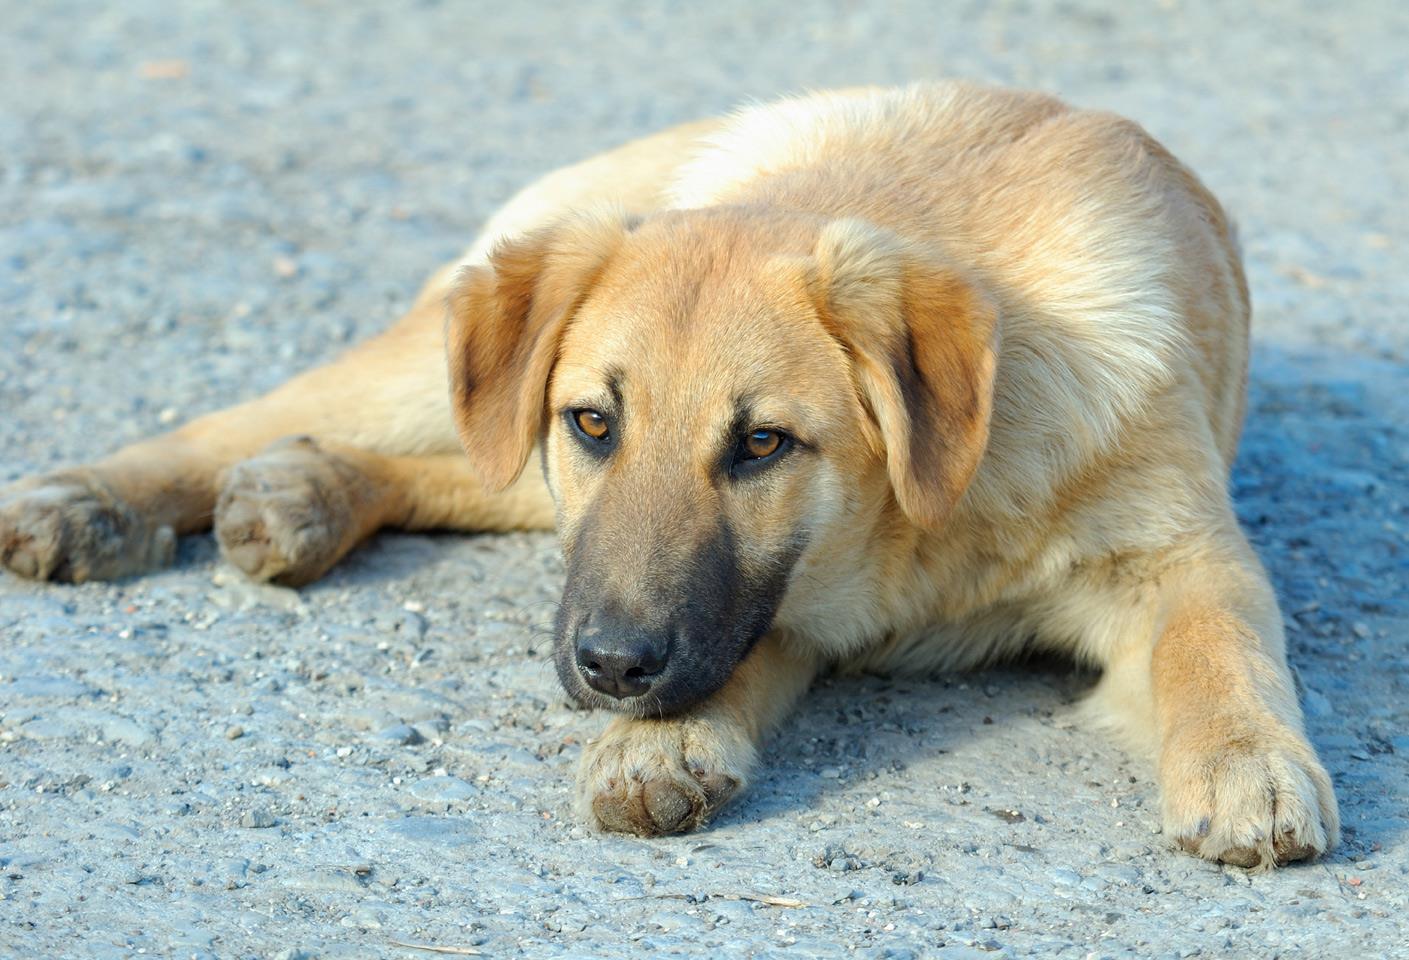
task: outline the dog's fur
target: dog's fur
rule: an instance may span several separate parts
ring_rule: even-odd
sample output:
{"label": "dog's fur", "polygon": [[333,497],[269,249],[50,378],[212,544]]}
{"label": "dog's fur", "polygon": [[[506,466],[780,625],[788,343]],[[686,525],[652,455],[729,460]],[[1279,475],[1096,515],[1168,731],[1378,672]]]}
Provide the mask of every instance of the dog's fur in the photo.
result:
{"label": "dog's fur", "polygon": [[[1191,173],[1133,123],[1038,96],[948,83],[812,95],[665,132],[548,175],[508,203],[464,258],[435,274],[408,315],[387,333],[270,394],[84,467],[18,483],[0,496],[0,560],[20,576],[78,580],[126,575],[169,560],[174,536],[213,524],[225,557],[252,576],[300,585],[316,578],[376,528],[559,528],[569,564],[557,659],[570,694],[623,712],[585,752],[579,785],[584,814],[605,828],[650,834],[694,828],[747,782],[760,740],[827,666],[915,670],[968,667],[1034,649],[1059,650],[1104,670],[1090,710],[1158,760],[1166,835],[1198,856],[1261,868],[1316,855],[1338,842],[1338,813],[1330,782],[1303,733],[1274,592],[1236,522],[1225,487],[1244,409],[1249,301],[1233,230],[1221,207]],[[608,609],[618,621],[671,634],[670,662],[652,693],[612,703],[583,684],[571,654],[581,624]],[[727,458],[739,435],[762,426],[785,430],[797,442],[769,468],[736,478]],[[611,415],[611,448],[593,451],[574,435],[568,415],[585,406]],[[442,342],[449,303],[449,390]]]}

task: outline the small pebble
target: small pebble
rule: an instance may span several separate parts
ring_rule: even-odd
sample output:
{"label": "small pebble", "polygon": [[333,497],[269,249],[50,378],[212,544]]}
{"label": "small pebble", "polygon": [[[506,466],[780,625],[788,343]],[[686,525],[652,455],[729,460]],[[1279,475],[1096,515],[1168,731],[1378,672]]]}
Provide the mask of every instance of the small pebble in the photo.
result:
{"label": "small pebble", "polygon": [[426,738],[413,726],[403,723],[386,728],[379,732],[378,737],[396,744],[409,746],[424,743]]}
{"label": "small pebble", "polygon": [[414,782],[409,789],[413,797],[426,802],[439,803],[461,801],[471,798],[476,794],[475,788],[461,779],[444,775],[430,777]]}
{"label": "small pebble", "polygon": [[241,817],[240,825],[247,828],[258,829],[269,828],[275,826],[277,822],[275,818],[266,808],[256,808],[245,812]]}

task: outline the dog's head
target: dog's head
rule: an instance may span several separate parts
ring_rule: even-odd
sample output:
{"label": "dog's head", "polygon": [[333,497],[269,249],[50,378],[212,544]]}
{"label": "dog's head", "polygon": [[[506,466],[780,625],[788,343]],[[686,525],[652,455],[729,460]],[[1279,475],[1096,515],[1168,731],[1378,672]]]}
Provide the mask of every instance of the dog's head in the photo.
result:
{"label": "dog's head", "polygon": [[513,483],[538,443],[557,510],[568,575],[557,624],[555,661],[565,689],[583,703],[643,714],[678,712],[717,691],[775,618],[797,570],[839,561],[886,516],[933,530],[942,525],[968,485],[986,444],[995,360],[996,313],[987,296],[955,270],[868,223],[723,208],[665,213],[640,223],[618,215],[580,215],[499,247],[486,266],[467,268],[451,297],[449,351],[454,412],[464,448],[490,489]]}

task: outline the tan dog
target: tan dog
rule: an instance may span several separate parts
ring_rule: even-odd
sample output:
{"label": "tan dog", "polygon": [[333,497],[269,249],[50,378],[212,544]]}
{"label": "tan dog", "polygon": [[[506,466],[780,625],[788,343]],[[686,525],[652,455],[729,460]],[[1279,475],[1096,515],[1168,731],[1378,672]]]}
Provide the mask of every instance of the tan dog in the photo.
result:
{"label": "tan dog", "polygon": [[[1330,782],[1304,735],[1273,590],[1239,529],[1225,488],[1243,410],[1249,303],[1233,232],[1221,208],[1194,176],[1133,123],[1036,95],[937,84],[809,96],[666,132],[544,177],[497,214],[463,262],[438,272],[405,319],[387,333],[270,394],[84,467],[22,482],[0,495],[0,560],[21,576],[77,580],[124,575],[170,560],[174,535],[214,525],[224,556],[253,577],[306,584],[377,528],[559,528],[569,570],[555,648],[560,677],[576,699],[622,713],[585,752],[579,792],[586,815],[605,828],[651,834],[696,827],[747,782],[761,740],[826,665],[917,670],[967,667],[1033,649],[1060,650],[1105,671],[1091,708],[1158,759],[1166,834],[1201,857],[1260,867],[1316,855],[1337,842],[1338,814]],[[449,390],[441,348],[449,300]]]}

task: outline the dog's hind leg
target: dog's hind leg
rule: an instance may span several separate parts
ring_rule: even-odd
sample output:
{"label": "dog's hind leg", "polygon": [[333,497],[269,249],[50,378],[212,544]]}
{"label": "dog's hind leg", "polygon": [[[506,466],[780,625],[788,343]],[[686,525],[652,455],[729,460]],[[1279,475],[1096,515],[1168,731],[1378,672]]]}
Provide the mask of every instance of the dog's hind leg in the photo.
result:
{"label": "dog's hind leg", "polygon": [[215,533],[225,559],[251,577],[297,587],[319,578],[352,548],[380,528],[474,530],[551,529],[554,507],[537,470],[527,470],[517,483],[501,493],[485,494],[461,453],[407,457],[386,456],[360,449],[320,443],[307,436],[280,440],[259,455],[232,466],[224,477],[215,512]]}
{"label": "dog's hind leg", "polygon": [[170,433],[133,444],[98,462],[23,480],[0,491],[0,567],[29,578],[80,581],[129,575],[170,562],[176,535],[211,527],[222,477],[228,469],[288,435],[308,435],[341,448],[357,448],[392,456],[450,453],[459,449],[449,413],[443,345],[444,298],[454,270],[446,267],[429,282],[408,314],[395,326],[328,365],[299,376],[263,397],[204,416]]}

